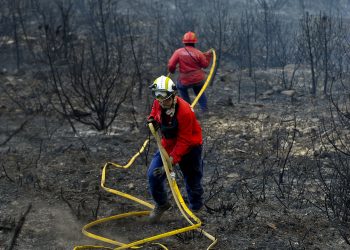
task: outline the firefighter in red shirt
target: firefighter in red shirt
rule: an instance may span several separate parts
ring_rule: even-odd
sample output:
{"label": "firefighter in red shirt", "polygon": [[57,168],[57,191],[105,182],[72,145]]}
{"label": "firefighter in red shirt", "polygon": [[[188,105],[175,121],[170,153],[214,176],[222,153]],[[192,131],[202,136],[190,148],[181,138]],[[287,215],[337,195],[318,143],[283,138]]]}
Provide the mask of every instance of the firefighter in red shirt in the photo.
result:
{"label": "firefighter in red shirt", "polygon": [[[168,68],[169,72],[174,73],[176,69],[177,63],[179,66],[179,77],[176,86],[179,91],[180,95],[183,99],[189,103],[192,103],[188,93],[188,89],[192,88],[196,96],[197,96],[203,86],[205,77],[205,73],[202,69],[208,67],[212,56],[212,51],[210,50],[204,53],[194,47],[197,42],[197,38],[194,32],[190,31],[184,34],[182,42],[184,43],[184,47],[177,49],[173,54],[169,60],[168,64]],[[199,103],[202,111],[204,112],[208,111],[207,103],[207,99],[204,93],[199,100]]]}
{"label": "firefighter in red shirt", "polygon": [[[201,182],[202,178],[202,130],[193,110],[188,103],[176,95],[175,89],[175,85],[169,77],[161,76],[156,79],[151,87],[153,96],[155,97],[151,112],[148,118],[148,122],[152,122],[156,129],[160,129],[162,137],[162,145],[169,155],[173,165],[178,164],[184,177],[188,199],[190,209],[195,212],[200,210],[203,205],[202,194],[203,196],[203,190]],[[164,183],[166,175],[163,169],[163,165],[159,151],[154,154],[154,156],[147,172],[150,192],[155,202],[155,209],[150,213],[150,218],[152,222],[158,221],[163,213],[171,207],[168,201]]]}

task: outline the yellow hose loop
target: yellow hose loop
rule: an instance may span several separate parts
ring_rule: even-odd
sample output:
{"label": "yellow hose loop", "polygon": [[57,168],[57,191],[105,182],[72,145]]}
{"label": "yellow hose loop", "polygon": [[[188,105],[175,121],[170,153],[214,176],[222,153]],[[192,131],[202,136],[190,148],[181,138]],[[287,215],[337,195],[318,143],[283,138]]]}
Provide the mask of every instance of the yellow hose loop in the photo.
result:
{"label": "yellow hose loop", "polygon": [[206,80],[206,81],[201,89],[201,90],[198,94],[194,100],[191,105],[192,109],[196,105],[198,101],[206,89],[208,85],[211,81],[213,76],[216,65],[216,53],[214,49],[211,49],[212,53],[213,53],[213,57],[212,64],[209,74]]}
{"label": "yellow hose loop", "polygon": [[125,168],[125,166],[120,166],[120,165],[108,162],[104,165],[102,172],[101,181],[101,187],[108,192],[112,193],[116,195],[121,196],[130,200],[134,201],[151,209],[155,208],[153,207],[155,206],[151,204],[133,196],[122,192],[105,186],[106,174],[106,170],[108,166],[114,166],[122,168]]}
{"label": "yellow hose loop", "polygon": [[[150,211],[140,211],[136,212],[130,212],[126,213],[103,218],[91,222],[83,227],[82,232],[85,235],[91,238],[111,244],[119,247],[115,248],[111,248],[95,246],[92,248],[99,249],[116,249],[139,248],[144,244],[153,241],[189,231],[197,228],[201,225],[193,225],[186,227],[170,231],[165,233],[150,237],[140,240],[126,244],[115,240],[110,239],[88,232],[88,229],[96,225],[109,221],[134,216],[142,216],[149,215]],[[101,187],[107,191],[136,202],[149,208],[153,209],[154,205],[137,198],[131,195],[121,192],[117,190],[106,187],[105,184],[107,169],[110,165],[119,168],[126,168],[130,167],[132,160],[126,165],[122,166],[114,163],[108,162],[104,165],[102,172],[101,181]],[[144,144],[140,150],[132,159],[135,160],[136,156],[143,152],[148,142],[147,140]],[[73,249],[87,249],[91,248],[91,246],[78,246]],[[165,246],[159,243],[154,243],[164,248],[162,249],[167,249]],[[170,158],[166,155],[168,159]]]}
{"label": "yellow hose loop", "polygon": [[127,245],[127,244],[106,238],[89,232],[86,230],[94,226],[108,221],[115,220],[132,216],[132,215],[139,216],[144,215],[148,215],[149,213],[149,211],[141,211],[139,212],[130,212],[122,214],[112,216],[99,219],[89,223],[90,224],[85,225],[82,230],[83,234],[91,238],[98,240],[114,245],[121,246],[121,247]]}
{"label": "yellow hose loop", "polygon": [[145,149],[149,141],[147,138],[143,144],[143,145],[139,151],[131,158],[127,164],[123,166],[115,163],[110,162],[106,164],[109,164],[119,168],[124,168],[124,169],[128,168],[133,164],[136,159]]}

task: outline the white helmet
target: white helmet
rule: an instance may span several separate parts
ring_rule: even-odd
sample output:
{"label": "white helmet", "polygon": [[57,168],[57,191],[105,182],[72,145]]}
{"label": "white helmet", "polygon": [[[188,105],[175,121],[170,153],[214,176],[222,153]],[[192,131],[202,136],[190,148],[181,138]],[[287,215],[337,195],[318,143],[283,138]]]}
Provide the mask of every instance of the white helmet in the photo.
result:
{"label": "white helmet", "polygon": [[150,87],[151,87],[152,93],[154,97],[161,97],[166,98],[170,96],[175,93],[176,88],[174,82],[168,77],[163,75],[159,77],[158,77]]}

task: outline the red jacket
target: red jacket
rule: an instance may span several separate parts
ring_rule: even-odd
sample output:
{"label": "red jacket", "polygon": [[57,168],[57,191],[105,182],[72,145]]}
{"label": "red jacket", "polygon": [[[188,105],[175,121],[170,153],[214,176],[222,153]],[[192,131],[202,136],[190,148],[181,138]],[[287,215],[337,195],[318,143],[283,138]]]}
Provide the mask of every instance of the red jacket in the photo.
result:
{"label": "red jacket", "polygon": [[179,64],[179,68],[180,74],[179,78],[180,82],[184,85],[189,85],[201,82],[205,79],[205,73],[201,68],[207,68],[210,62],[212,54],[211,52],[207,52],[203,53],[199,50],[191,46],[186,46],[183,48],[177,49],[173,54],[169,60],[168,64],[168,68],[169,72],[174,73],[176,69],[176,65]]}
{"label": "red jacket", "polygon": [[[190,151],[193,146],[197,146],[202,145],[202,131],[199,123],[196,118],[193,110],[188,103],[181,98],[176,96],[177,100],[177,104],[176,111],[175,115],[177,120],[178,125],[176,137],[168,139],[162,136],[162,144],[165,149],[169,155],[173,158],[173,164],[176,164],[181,161],[182,157]],[[149,118],[152,117],[161,125],[162,109],[157,99],[153,103],[152,109]]]}

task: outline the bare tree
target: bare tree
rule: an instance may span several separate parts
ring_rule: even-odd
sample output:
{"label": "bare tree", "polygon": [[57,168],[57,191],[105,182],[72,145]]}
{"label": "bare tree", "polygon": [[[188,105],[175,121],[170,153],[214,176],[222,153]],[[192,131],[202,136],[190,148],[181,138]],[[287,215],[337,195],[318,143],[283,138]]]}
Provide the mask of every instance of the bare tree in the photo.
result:
{"label": "bare tree", "polygon": [[258,2],[263,11],[262,12],[262,20],[258,22],[262,24],[263,29],[262,34],[263,32],[263,44],[264,44],[263,48],[265,49],[264,54],[264,68],[267,69],[267,67],[271,65],[270,64],[271,58],[270,60],[272,46],[273,34],[272,35],[273,29],[273,11],[269,5],[268,4],[266,0],[259,0]]}
{"label": "bare tree", "polygon": [[11,21],[10,12],[10,7],[7,0],[1,0],[0,3],[2,7],[0,13],[0,48],[1,48],[6,45],[9,41],[11,37],[10,33],[11,31],[9,27],[12,25],[10,25]]}
{"label": "bare tree", "polygon": [[[325,117],[323,122],[321,138],[323,145],[323,152],[319,155],[318,162],[318,174],[319,180],[322,185],[322,189],[325,195],[324,205],[323,203],[324,211],[334,227],[337,228],[346,243],[350,245],[350,234],[349,230],[350,220],[350,170],[349,172],[350,156],[349,134],[350,128],[350,110],[349,87],[342,84],[333,84],[332,82],[330,96],[330,118]],[[326,160],[321,158],[322,155],[327,155]]]}
{"label": "bare tree", "polygon": [[[130,86],[126,81],[127,63],[124,59],[123,51],[125,43],[123,27],[124,25],[124,20],[115,16],[115,6],[110,2],[105,3],[103,0],[90,3],[90,20],[87,21],[92,36],[84,39],[76,40],[69,40],[65,46],[61,46],[62,42],[61,38],[53,35],[48,27],[44,31],[47,61],[50,68],[50,85],[54,94],[51,101],[56,110],[69,119],[73,119],[84,124],[92,126],[98,130],[105,130],[110,126],[117,116],[120,106],[126,99]],[[64,8],[61,6],[58,11],[65,12],[60,15],[66,18],[66,32],[69,33],[69,12],[70,8]],[[61,65],[62,58],[68,64]],[[63,48],[64,53],[61,53],[61,48]],[[66,46],[68,51],[64,51]]]}
{"label": "bare tree", "polygon": [[[177,14],[170,19],[168,23],[168,35],[164,37],[166,38],[165,44],[169,46],[170,51],[169,56],[170,56],[172,51],[177,48],[181,46],[181,39],[184,33],[188,31],[192,31],[197,32],[200,26],[197,14],[201,12],[195,7],[199,4],[189,0],[174,0],[174,7]],[[172,13],[168,13],[168,17],[169,15]]]}
{"label": "bare tree", "polygon": [[317,84],[318,80],[318,75],[316,69],[317,63],[319,62],[320,56],[320,52],[316,46],[317,46],[313,19],[312,15],[311,17],[307,11],[306,13],[301,21],[301,27],[300,46],[307,61],[310,67],[311,73],[311,79],[312,83],[311,88],[311,94],[316,95]]}
{"label": "bare tree", "polygon": [[330,17],[324,14],[320,14],[317,16],[313,16],[306,13],[301,22],[301,33],[299,39],[299,44],[302,54],[310,68],[311,72],[311,94],[316,95],[320,77],[323,77],[323,93],[327,94],[328,85],[331,78],[336,76],[333,66],[337,60],[334,54],[336,47],[342,47],[342,39],[340,39],[344,31],[344,30],[341,18]]}
{"label": "bare tree", "polygon": [[[276,34],[277,36],[275,40],[274,50],[273,53],[274,59],[279,67],[281,67],[281,80],[282,84],[285,89],[292,89],[294,85],[296,80],[295,75],[297,71],[301,65],[301,56],[298,49],[296,45],[296,40],[294,39],[296,31],[289,28],[292,23],[281,23],[275,28],[277,29]],[[286,72],[286,66],[289,64],[293,64],[294,66],[291,74],[287,74],[290,72]]]}
{"label": "bare tree", "polygon": [[17,1],[8,1],[8,7],[10,14],[11,18],[11,22],[12,32],[13,32],[12,36],[14,43],[14,52],[16,64],[16,69],[18,70],[20,69],[21,61],[21,51],[20,46],[21,40],[20,42],[19,26],[18,17],[16,13],[17,4],[18,5],[20,0],[15,0]]}
{"label": "bare tree", "polygon": [[328,16],[324,14],[318,16],[318,38],[321,45],[322,56],[321,65],[320,67],[322,72],[323,80],[323,92],[325,95],[329,94],[329,84],[332,79],[338,78],[339,74],[339,69],[336,68],[337,62],[343,58],[343,53],[339,53],[339,49],[344,48],[345,41],[344,36],[347,32],[344,26],[342,18],[337,16]]}
{"label": "bare tree", "polygon": [[[205,43],[203,44],[210,48],[215,48],[217,53],[217,58],[216,67],[214,73],[214,77],[217,69],[220,67],[221,60],[223,53],[227,53],[230,48],[232,36],[234,36],[236,27],[233,23],[233,18],[229,14],[229,1],[225,0],[215,0],[213,1],[209,1],[203,4],[201,9],[202,13],[206,13],[208,15],[200,15],[201,19],[200,32],[203,36]],[[208,22],[208,16],[212,19]]]}
{"label": "bare tree", "polygon": [[249,77],[252,77],[253,73],[253,68],[254,46],[255,46],[254,41],[255,32],[254,25],[254,17],[252,12],[251,11],[247,11],[241,15],[240,26],[238,29],[238,35],[237,33],[238,39],[237,53],[239,56],[239,64],[243,67],[248,67]]}

